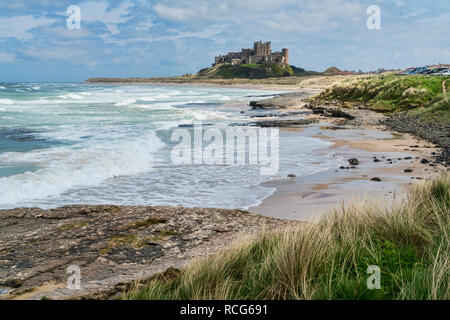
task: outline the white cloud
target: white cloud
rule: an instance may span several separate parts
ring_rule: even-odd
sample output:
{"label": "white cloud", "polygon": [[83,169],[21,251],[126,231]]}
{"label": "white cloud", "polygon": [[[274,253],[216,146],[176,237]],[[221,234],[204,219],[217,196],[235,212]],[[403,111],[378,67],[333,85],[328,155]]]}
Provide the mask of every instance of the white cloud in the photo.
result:
{"label": "white cloud", "polygon": [[119,33],[118,24],[125,23],[129,21],[132,17],[131,15],[132,11],[131,10],[134,6],[133,2],[126,1],[121,3],[118,7],[108,10],[109,4],[105,1],[97,2],[99,1],[88,1],[80,4],[81,12],[81,16],[82,22],[99,22],[105,24],[109,32],[114,35]]}
{"label": "white cloud", "polygon": [[153,8],[155,11],[161,18],[177,22],[182,22],[190,20],[194,17],[196,16],[196,14],[194,10],[189,8],[183,8],[169,7],[163,4],[157,3]]}
{"label": "white cloud", "polygon": [[138,23],[134,29],[134,30],[139,31],[146,31],[150,29],[155,26],[155,25],[152,20],[148,20],[146,21],[145,21]]}
{"label": "white cloud", "polygon": [[82,38],[88,36],[92,33],[86,28],[82,28],[78,30],[71,30],[67,28],[63,23],[62,26],[45,26],[41,28],[42,32],[44,32],[48,35],[60,37],[65,38],[73,38],[71,39]]}
{"label": "white cloud", "polygon": [[182,23],[184,28],[196,28],[213,23],[226,23],[231,25],[230,32],[238,32],[242,35],[251,34],[257,37],[262,36],[271,37],[275,35],[282,37],[325,31],[347,26],[353,23],[358,23],[366,18],[365,7],[358,2],[346,0],[325,0],[319,1],[307,0],[303,1],[293,0],[249,0],[243,1],[239,0],[217,1],[219,0],[188,2],[176,0],[166,4],[158,3],[152,8],[160,18],[169,22]]}
{"label": "white cloud", "polygon": [[19,40],[28,40],[32,39],[31,30],[36,28],[42,26],[54,23],[57,20],[53,19],[44,17],[35,17],[31,15],[24,15],[26,16],[4,17],[0,17],[0,38],[15,38]]}
{"label": "white cloud", "polygon": [[70,65],[83,65],[94,66],[98,63],[92,59],[89,52],[86,50],[78,48],[74,46],[54,46],[52,47],[47,47],[43,48],[39,47],[30,47],[21,50],[21,53],[29,57],[34,58],[38,60],[44,60],[53,61],[66,62]]}
{"label": "white cloud", "polygon": [[104,41],[109,44],[113,43],[119,45],[123,46],[129,43],[133,43],[143,42],[141,43],[149,42],[147,43],[166,41],[176,41],[180,40],[193,38],[200,39],[210,39],[214,37],[216,39],[221,39],[217,36],[227,27],[224,25],[213,25],[207,27],[200,31],[188,31],[184,32],[178,31],[174,29],[167,30],[169,34],[161,36],[154,36],[150,35],[147,37],[133,37],[125,39],[112,39],[108,38]]}
{"label": "white cloud", "polygon": [[16,58],[14,54],[8,53],[6,53],[0,52],[0,63],[12,63],[14,62]]}

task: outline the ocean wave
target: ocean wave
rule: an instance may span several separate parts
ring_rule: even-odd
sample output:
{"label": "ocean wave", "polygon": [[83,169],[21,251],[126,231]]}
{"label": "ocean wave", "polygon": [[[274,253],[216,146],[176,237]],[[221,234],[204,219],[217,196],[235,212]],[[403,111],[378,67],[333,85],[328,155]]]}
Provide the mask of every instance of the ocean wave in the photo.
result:
{"label": "ocean wave", "polygon": [[155,101],[155,98],[151,97],[139,97],[138,101],[142,101],[146,102],[151,101]]}
{"label": "ocean wave", "polygon": [[75,187],[84,186],[93,186],[101,184],[105,180],[121,176],[128,176],[151,171],[155,152],[164,145],[156,136],[153,131],[143,136],[130,140],[117,141],[94,145],[79,149],[75,149],[60,147],[53,150],[44,150],[32,152],[27,155],[29,159],[33,158],[35,163],[43,162],[49,165],[45,168],[37,171],[8,177],[0,178],[0,206],[5,206],[17,204],[26,201],[42,199],[49,196],[59,195]]}
{"label": "ocean wave", "polygon": [[236,117],[231,116],[228,114],[224,112],[217,111],[201,110],[184,109],[183,108],[185,117],[192,118],[199,121],[212,120],[232,120]]}
{"label": "ocean wave", "polygon": [[11,105],[15,103],[13,100],[9,99],[0,99],[0,104]]}
{"label": "ocean wave", "polygon": [[81,100],[85,98],[80,95],[72,93],[69,94],[61,95],[60,94],[59,98],[66,99],[72,99]]}
{"label": "ocean wave", "polygon": [[117,106],[126,106],[135,104],[137,101],[138,100],[131,98],[133,99],[126,99],[115,103],[114,105]]}

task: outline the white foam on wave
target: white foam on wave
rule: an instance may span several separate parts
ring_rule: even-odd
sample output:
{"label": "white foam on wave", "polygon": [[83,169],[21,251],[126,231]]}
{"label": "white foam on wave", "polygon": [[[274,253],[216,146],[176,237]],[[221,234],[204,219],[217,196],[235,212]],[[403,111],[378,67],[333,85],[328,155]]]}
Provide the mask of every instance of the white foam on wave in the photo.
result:
{"label": "white foam on wave", "polygon": [[0,178],[0,207],[11,206],[27,201],[42,199],[47,197],[61,194],[75,187],[84,186],[96,186],[108,179],[120,176],[127,176],[152,171],[153,154],[164,145],[156,136],[153,131],[138,138],[92,145],[79,149],[73,149],[69,147],[61,147],[50,150],[35,151],[27,154],[28,158],[33,158],[36,163],[43,163],[48,166],[35,172],[27,172],[23,174]]}
{"label": "white foam on wave", "polygon": [[85,98],[80,95],[72,93],[68,93],[70,94],[60,95],[59,98],[66,99],[70,99],[81,100]]}
{"label": "white foam on wave", "polygon": [[153,110],[172,110],[176,109],[171,102],[170,104],[167,103],[155,103],[153,104],[139,104],[131,105],[131,107],[135,108],[139,108]]}
{"label": "white foam on wave", "polygon": [[15,104],[14,103],[14,101],[10,99],[0,99],[0,104],[9,105]]}
{"label": "white foam on wave", "polygon": [[0,86],[0,90],[6,90],[6,87],[2,86]]}
{"label": "white foam on wave", "polygon": [[139,101],[143,101],[147,102],[148,101],[155,101],[155,98],[151,97],[139,97]]}
{"label": "white foam on wave", "polygon": [[133,98],[131,99],[126,99],[115,103],[115,106],[126,106],[135,104],[137,101],[137,100]]}
{"label": "white foam on wave", "polygon": [[163,93],[159,94],[158,94],[153,97],[156,99],[167,99],[171,98],[171,96],[166,94],[161,94]]}
{"label": "white foam on wave", "polygon": [[191,117],[195,119],[196,120],[202,121],[211,120],[233,120],[234,118],[224,112],[217,111],[203,110],[199,110],[185,109],[184,113],[186,117]]}

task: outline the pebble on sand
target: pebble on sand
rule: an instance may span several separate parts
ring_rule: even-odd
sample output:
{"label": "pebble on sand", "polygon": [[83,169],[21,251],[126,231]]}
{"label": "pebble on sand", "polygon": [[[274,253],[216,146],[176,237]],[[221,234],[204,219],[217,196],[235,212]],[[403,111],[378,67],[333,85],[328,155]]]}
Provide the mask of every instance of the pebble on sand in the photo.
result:
{"label": "pebble on sand", "polygon": [[288,177],[289,178],[291,179],[291,182],[294,182],[296,177],[298,177],[294,174],[289,174]]}

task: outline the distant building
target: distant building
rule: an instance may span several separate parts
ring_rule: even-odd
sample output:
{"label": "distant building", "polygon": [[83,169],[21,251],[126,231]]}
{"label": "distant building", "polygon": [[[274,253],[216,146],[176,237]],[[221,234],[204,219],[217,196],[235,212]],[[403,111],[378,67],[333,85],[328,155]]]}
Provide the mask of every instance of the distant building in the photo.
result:
{"label": "distant building", "polygon": [[215,61],[213,66],[223,63],[228,63],[232,65],[250,64],[269,63],[273,63],[278,64],[281,66],[285,66],[289,64],[289,49],[283,48],[281,52],[271,52],[271,42],[264,42],[260,41],[254,43],[254,49],[244,49],[240,52],[231,52],[226,55],[222,56],[215,57]]}
{"label": "distant building", "polygon": [[440,64],[439,62],[439,64],[427,66],[427,68],[433,69],[436,68],[450,68],[450,64]]}

